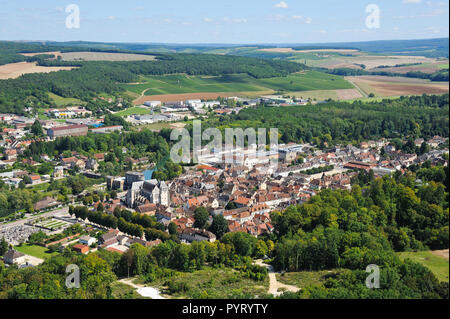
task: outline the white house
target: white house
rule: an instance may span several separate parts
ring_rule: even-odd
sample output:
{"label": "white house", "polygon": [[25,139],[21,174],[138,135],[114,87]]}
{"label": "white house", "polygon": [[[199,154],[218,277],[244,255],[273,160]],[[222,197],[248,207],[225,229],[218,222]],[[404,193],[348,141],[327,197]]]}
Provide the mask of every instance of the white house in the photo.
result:
{"label": "white house", "polygon": [[79,239],[79,243],[84,244],[82,245],[90,246],[97,241],[96,240],[96,239],[92,237],[88,236],[83,236]]}

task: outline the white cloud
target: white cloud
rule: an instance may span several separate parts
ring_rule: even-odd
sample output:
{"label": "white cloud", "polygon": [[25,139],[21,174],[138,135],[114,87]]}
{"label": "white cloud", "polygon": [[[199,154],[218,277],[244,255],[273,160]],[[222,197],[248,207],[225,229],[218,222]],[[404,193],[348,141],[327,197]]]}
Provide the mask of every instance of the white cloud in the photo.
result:
{"label": "white cloud", "polygon": [[110,20],[114,20],[117,18],[114,16],[108,16],[107,19]]}
{"label": "white cloud", "polygon": [[404,0],[401,2],[407,4],[412,3],[421,3],[421,0]]}
{"label": "white cloud", "polygon": [[248,21],[247,19],[243,18],[230,18],[227,17],[223,18],[224,23],[225,22],[232,23],[247,23]]}
{"label": "white cloud", "polygon": [[207,23],[213,22],[212,21],[212,19],[208,18],[204,18],[203,21]]}
{"label": "white cloud", "polygon": [[304,23],[308,24],[312,23],[312,19],[308,17],[306,17],[299,15],[291,16],[287,16],[280,14],[275,14],[277,15],[272,15],[267,18],[267,20],[272,21],[301,21]]}
{"label": "white cloud", "polygon": [[441,33],[441,29],[438,27],[427,27],[425,30],[428,32],[435,33],[433,34],[437,34]]}
{"label": "white cloud", "polygon": [[284,1],[282,1],[274,6],[277,8],[281,8],[285,9],[288,8],[288,4]]}
{"label": "white cloud", "polygon": [[320,30],[319,32],[323,34],[326,34],[328,32],[325,30]]}

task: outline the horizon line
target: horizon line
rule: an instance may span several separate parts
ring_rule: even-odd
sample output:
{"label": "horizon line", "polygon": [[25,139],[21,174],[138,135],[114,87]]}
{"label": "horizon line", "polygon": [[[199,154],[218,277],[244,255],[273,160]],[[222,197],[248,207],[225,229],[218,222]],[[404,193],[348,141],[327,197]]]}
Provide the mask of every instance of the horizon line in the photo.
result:
{"label": "horizon line", "polygon": [[391,41],[413,41],[430,40],[434,40],[449,39],[449,36],[445,37],[429,38],[396,39],[384,39],[361,41],[350,41],[328,42],[282,42],[272,43],[268,42],[250,43],[231,43],[209,42],[200,43],[190,42],[139,42],[105,41],[77,40],[62,41],[54,40],[5,40],[1,39],[0,42],[44,42],[67,43],[77,42],[92,43],[99,43],[122,44],[129,44],[152,45],[191,45],[195,46],[208,45],[216,45],[239,46],[254,45],[258,46],[271,45],[275,46],[280,45],[309,45],[332,44],[339,44],[376,42]]}

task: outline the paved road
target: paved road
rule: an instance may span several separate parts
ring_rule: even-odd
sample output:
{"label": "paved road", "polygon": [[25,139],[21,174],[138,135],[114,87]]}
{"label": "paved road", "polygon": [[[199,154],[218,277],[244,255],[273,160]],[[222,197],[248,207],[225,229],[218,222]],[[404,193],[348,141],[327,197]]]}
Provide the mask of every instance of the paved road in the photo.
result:
{"label": "paved road", "polygon": [[39,215],[31,216],[27,218],[16,221],[6,224],[2,224],[0,225],[0,229],[4,229],[15,226],[19,226],[25,224],[29,219],[39,217],[51,217],[56,215],[60,215],[67,214],[69,210],[68,206],[60,209],[52,211]]}

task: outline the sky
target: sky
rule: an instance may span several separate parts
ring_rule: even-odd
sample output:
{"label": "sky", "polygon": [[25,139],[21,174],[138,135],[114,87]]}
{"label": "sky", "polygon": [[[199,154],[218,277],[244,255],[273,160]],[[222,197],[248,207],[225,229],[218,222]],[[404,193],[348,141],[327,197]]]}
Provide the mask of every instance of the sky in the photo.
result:
{"label": "sky", "polygon": [[[232,44],[256,44],[348,42],[379,40],[406,39],[417,39],[449,37],[449,2],[437,0],[287,0],[88,0],[0,0],[0,40],[37,40],[119,42],[199,44],[211,43]],[[73,11],[66,12],[66,8],[74,3],[79,10],[79,28],[74,28]]]}

